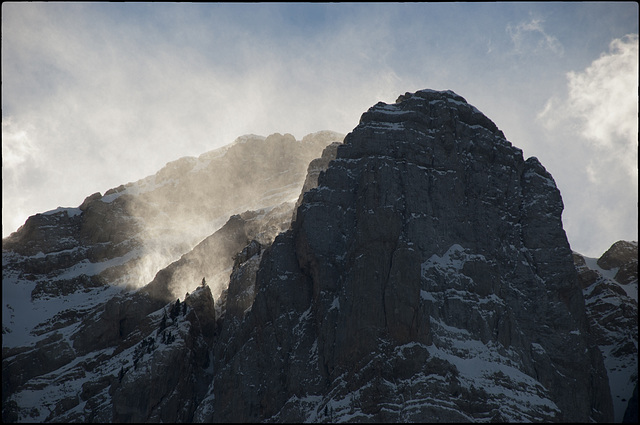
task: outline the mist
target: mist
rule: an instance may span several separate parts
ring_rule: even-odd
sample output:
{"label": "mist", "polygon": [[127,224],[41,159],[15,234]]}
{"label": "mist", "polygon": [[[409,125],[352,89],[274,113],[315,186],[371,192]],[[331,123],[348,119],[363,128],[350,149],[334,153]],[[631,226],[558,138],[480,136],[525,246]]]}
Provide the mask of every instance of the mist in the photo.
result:
{"label": "mist", "polygon": [[275,236],[289,227],[295,203],[301,194],[310,162],[320,156],[327,145],[342,142],[344,135],[327,131],[312,133],[297,141],[292,135],[275,133],[267,137],[255,135],[240,137],[231,144],[195,157],[184,157],[170,163],[153,175],[133,183],[115,188],[103,194],[94,194],[82,204],[82,234],[90,237],[93,243],[109,242],[110,257],[116,256],[123,249],[128,260],[104,273],[103,277],[112,284],[136,291],[151,283],[147,289],[155,297],[168,301],[180,298],[200,285],[203,278],[207,281],[216,299],[226,287],[235,256],[253,239],[265,246],[270,244]]}

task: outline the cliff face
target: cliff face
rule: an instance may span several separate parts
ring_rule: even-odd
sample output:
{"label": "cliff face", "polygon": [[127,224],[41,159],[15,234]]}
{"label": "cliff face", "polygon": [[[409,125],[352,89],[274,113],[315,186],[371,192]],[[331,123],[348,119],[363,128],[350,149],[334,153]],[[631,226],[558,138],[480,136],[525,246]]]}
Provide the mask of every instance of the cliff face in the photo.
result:
{"label": "cliff face", "polygon": [[612,408],[602,356],[591,340],[582,293],[568,243],[561,223],[562,201],[553,179],[535,158],[525,160],[490,120],[455,93],[427,91],[401,96],[395,105],[379,103],[363,114],[360,124],[347,136],[327,170],[319,176],[317,188],[306,193],[291,230],[279,236],[263,255],[257,274],[255,300],[240,326],[234,327],[216,347],[211,415],[201,418],[218,421],[296,420],[453,421],[459,420],[554,421],[611,420]]}

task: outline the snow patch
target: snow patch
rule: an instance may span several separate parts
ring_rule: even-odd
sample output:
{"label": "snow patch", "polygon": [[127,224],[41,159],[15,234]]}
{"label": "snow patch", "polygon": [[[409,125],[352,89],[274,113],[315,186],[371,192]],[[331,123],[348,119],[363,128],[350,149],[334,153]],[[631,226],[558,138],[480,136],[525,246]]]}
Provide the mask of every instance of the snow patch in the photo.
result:
{"label": "snow patch", "polygon": [[422,271],[424,276],[425,271],[433,268],[450,272],[459,272],[467,261],[472,260],[479,260],[486,261],[486,259],[483,255],[477,254],[470,254],[460,244],[453,244],[441,257],[435,254],[422,264]]}
{"label": "snow patch", "polygon": [[79,215],[83,213],[82,212],[79,208],[63,207],[57,207],[59,208],[42,213],[42,215],[53,215],[61,213],[66,213],[68,217],[74,217]]}

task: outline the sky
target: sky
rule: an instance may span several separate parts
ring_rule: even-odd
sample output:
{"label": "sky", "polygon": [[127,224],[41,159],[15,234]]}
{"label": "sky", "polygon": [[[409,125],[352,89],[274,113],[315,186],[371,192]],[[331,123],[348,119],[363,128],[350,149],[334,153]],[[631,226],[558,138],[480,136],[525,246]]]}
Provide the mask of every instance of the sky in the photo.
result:
{"label": "sky", "polygon": [[230,143],[244,134],[292,133],[297,139],[322,129],[348,133],[358,124],[361,114],[378,101],[393,103],[398,95],[423,89],[453,90],[493,120],[512,144],[523,150],[525,158],[535,155],[553,176],[564,200],[563,225],[573,250],[597,258],[617,240],[638,240],[638,4],[634,2],[340,3],[231,3],[3,2],[2,7],[2,230],[4,238],[23,224],[28,216],[62,207],[78,207],[87,196],[152,175],[169,162],[185,156],[196,156]]}

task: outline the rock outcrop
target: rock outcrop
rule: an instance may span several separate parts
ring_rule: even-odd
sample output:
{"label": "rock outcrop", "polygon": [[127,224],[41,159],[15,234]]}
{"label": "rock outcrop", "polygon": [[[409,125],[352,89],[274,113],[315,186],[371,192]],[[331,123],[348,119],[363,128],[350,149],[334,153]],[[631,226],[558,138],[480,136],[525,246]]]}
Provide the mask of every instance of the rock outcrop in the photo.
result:
{"label": "rock outcrop", "polygon": [[341,143],[337,142],[333,142],[324,149],[320,158],[317,158],[311,161],[307,169],[307,173],[303,187],[295,206],[292,221],[295,221],[298,208],[302,202],[304,194],[313,188],[317,187],[319,175],[327,169],[330,162],[335,159],[338,147]]}
{"label": "rock outcrop", "polygon": [[291,230],[279,235],[263,255],[256,277],[256,298],[240,325],[221,323],[224,340],[215,345],[213,395],[201,403],[196,418],[215,421],[545,421],[611,421],[612,408],[607,379],[600,352],[592,342],[582,292],[561,221],[562,199],[553,179],[535,157],[524,161],[521,151],[510,144],[494,123],[455,93],[426,90],[402,96],[395,105],[379,103],[362,115],[360,124],[345,139],[327,170],[319,175],[318,187],[305,193]]}
{"label": "rock outcrop", "polygon": [[579,276],[579,280],[582,286],[593,338],[603,354],[611,390],[616,422],[636,422],[631,415],[635,412],[637,419],[638,346],[638,242],[618,241],[598,259],[587,258],[574,252],[574,259]]}

